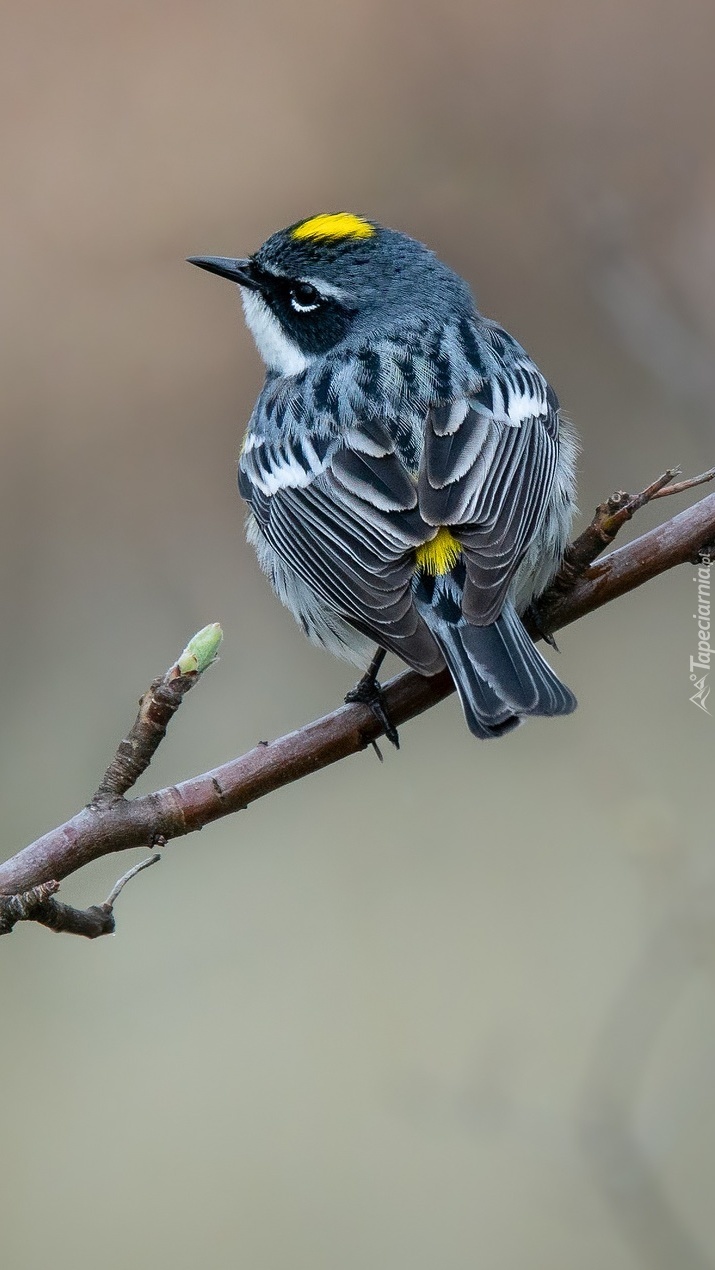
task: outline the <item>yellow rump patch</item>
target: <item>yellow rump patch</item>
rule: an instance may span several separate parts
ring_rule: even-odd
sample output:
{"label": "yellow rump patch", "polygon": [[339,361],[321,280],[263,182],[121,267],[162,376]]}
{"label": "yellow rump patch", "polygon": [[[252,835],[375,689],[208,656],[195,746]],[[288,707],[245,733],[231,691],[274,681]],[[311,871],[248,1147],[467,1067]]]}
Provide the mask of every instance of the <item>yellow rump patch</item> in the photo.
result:
{"label": "yellow rump patch", "polygon": [[293,229],[291,235],[294,239],[349,238],[367,238],[375,235],[376,231],[369,222],[353,214],[345,212],[331,214],[321,214],[313,217],[301,223]]}
{"label": "yellow rump patch", "polygon": [[443,526],[438,529],[436,536],[416,549],[416,556],[417,568],[423,572],[432,575],[440,575],[450,572],[459,559],[462,549],[460,544],[454,537],[448,528]]}

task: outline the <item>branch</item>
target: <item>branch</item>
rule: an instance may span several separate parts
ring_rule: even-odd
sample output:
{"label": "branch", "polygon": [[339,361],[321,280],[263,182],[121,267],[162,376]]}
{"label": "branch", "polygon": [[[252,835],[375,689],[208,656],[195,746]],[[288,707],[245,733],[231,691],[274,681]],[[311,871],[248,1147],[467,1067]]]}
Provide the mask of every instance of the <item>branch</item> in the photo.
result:
{"label": "branch", "polygon": [[55,880],[42,883],[23,893],[11,896],[0,897],[0,934],[9,934],[18,921],[29,920],[45,926],[54,931],[81,935],[91,939],[115,932],[113,909],[117,897],[128,881],[142,870],[158,862],[161,857],[157,854],[139,862],[124,874],[115,885],[104,903],[84,910],[78,910],[52,898],[61,885]]}
{"label": "branch", "polygon": [[[197,635],[175,666],[151,686],[128,737],[120,745],[91,803],[70,820],[49,832],[0,866],[0,935],[20,919],[43,920],[36,915],[52,898],[60,880],[106,854],[158,844],[185,835],[236,811],[280,788],[363,749],[380,737],[382,729],[369,708],[358,703],[345,706],[271,743],[263,742],[245,754],[217,768],[178,784],[129,801],[123,796],[148,764],[182,698],[215,656],[221,632],[215,625]],[[713,471],[691,481],[670,486],[675,472],[671,470],[636,497],[619,493],[598,508],[591,524],[568,550],[561,571],[527,623],[534,639],[559,629],[677,565],[698,560],[715,540],[715,493],[594,564],[595,559],[637,509],[653,498],[676,492],[712,478]],[[385,685],[385,700],[391,719],[399,727],[452,693],[455,684],[446,670],[429,679],[407,670]],[[50,883],[52,888],[28,903],[28,894]],[[19,901],[27,911],[12,920]],[[74,930],[72,925],[49,924],[53,929]]]}
{"label": "branch", "polygon": [[133,786],[149,765],[157,748],[165,736],[168,725],[186,694],[215,659],[222,639],[222,632],[217,622],[204,628],[195,635],[178,660],[165,674],[154,681],[141,699],[138,715],[127,737],[121,741],[93,797],[90,806],[109,804],[123,797]]}
{"label": "branch", "polygon": [[[165,735],[169,723],[186,694],[215,659],[222,639],[221,627],[215,623],[204,628],[193,637],[175,664],[153,682],[140,700],[138,714],[127,737],[121,741],[86,811],[97,813],[103,810],[128,806],[123,797],[148,767],[155,752]],[[30,880],[19,885],[27,888],[10,895],[3,893],[0,883],[0,935],[10,933],[18,921],[32,920],[53,930],[93,938],[114,932],[113,906],[116,899],[128,881],[139,872],[161,858],[157,854],[135,866],[120,878],[103,904],[84,910],[75,909],[52,898],[59,887],[59,879],[45,877],[38,882]],[[165,845],[166,838],[157,829],[147,840],[146,845]],[[71,851],[71,831],[70,822],[56,831],[62,836],[67,829],[67,849]]]}

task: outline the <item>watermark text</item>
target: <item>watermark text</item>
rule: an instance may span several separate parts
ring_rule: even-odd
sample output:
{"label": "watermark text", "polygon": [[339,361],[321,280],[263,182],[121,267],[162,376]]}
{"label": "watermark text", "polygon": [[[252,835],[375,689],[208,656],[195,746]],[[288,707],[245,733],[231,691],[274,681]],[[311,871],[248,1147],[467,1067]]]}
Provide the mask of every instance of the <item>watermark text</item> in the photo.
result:
{"label": "watermark text", "polygon": [[711,660],[715,655],[711,642],[711,555],[709,550],[700,553],[699,563],[694,581],[697,587],[697,599],[696,612],[692,615],[696,623],[697,656],[690,655],[690,681],[694,691],[689,700],[696,706],[707,714],[711,713],[707,704],[710,693],[709,677],[711,666]]}

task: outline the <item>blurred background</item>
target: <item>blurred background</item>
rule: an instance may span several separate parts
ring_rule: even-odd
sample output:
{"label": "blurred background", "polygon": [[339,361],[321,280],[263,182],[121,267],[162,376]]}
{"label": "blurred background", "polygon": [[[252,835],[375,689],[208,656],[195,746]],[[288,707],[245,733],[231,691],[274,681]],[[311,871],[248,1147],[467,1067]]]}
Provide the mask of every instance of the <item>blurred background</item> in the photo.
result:
{"label": "blurred background", "polygon": [[[558,669],[581,701],[574,717],[533,723],[494,746],[471,741],[454,698],[402,730],[402,751],[358,755],[166,850],[162,864],[132,883],[117,905],[118,935],[91,944],[22,924],[0,949],[0,1218],[3,1267],[226,1267],[260,1270],[514,1270],[692,1270],[715,1266],[715,979],[712,761],[715,721],[689,703],[695,586],[686,566],[561,633]],[[715,155],[713,150],[715,10],[709,0],[477,0],[266,3],[5,2],[0,20],[1,298],[0,570],[3,665],[0,787],[5,855],[71,814],[87,800],[146,686],[203,623],[220,619],[226,634],[221,660],[186,702],[141,789],[186,778],[333,708],[353,681],[351,669],[310,648],[268,589],[245,542],[234,474],[241,435],[263,375],[232,288],[184,264],[187,254],[249,254],[274,229],[323,209],[360,211],[426,240],[473,284],[481,308],[517,334],[552,381],[583,439],[580,485],[584,514],[615,488],[637,490],[675,462],[691,475],[715,462]],[[104,861],[62,886],[68,902],[97,903],[139,853]],[[642,512],[633,533],[682,508],[685,498]]]}

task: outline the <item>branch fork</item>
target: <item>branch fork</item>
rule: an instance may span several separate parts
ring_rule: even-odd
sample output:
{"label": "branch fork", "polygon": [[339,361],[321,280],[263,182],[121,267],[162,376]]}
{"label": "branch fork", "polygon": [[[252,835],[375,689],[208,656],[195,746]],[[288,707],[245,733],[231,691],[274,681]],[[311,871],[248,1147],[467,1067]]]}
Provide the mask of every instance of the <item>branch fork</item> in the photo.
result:
{"label": "branch fork", "polygon": [[[140,700],[138,714],[126,738],[121,741],[85,813],[94,818],[97,829],[103,818],[111,820],[111,807],[120,803],[149,765],[186,693],[192,688],[202,674],[216,659],[223,634],[218,623],[213,623],[197,633],[184,650],[176,663],[152,683]],[[159,861],[160,855],[156,854],[134,866],[121,877],[103,903],[80,911],[53,898],[61,885],[57,878],[51,878],[14,895],[0,895],[0,935],[10,933],[18,921],[34,921],[55,931],[76,934],[92,939],[115,931],[113,909],[116,899],[128,881],[145,868]],[[152,833],[147,840],[147,846],[166,845],[164,834]],[[72,835],[67,833],[68,845],[72,849]]]}

